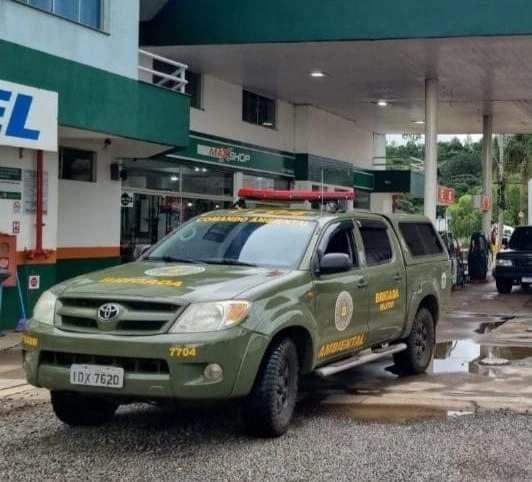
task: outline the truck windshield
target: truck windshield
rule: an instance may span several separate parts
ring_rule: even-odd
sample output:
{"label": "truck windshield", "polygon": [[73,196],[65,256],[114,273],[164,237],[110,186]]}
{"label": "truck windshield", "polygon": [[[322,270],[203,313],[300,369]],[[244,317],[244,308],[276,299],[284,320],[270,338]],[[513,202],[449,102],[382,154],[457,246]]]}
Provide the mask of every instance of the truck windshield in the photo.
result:
{"label": "truck windshield", "polygon": [[532,227],[521,227],[516,229],[512,236],[510,240],[510,248],[516,250],[521,250],[532,251]]}
{"label": "truck windshield", "polygon": [[304,253],[315,228],[315,222],[299,219],[270,218],[242,215],[238,214],[232,215],[204,215],[182,226],[152,250],[145,260],[168,262],[192,262],[214,264],[296,268]]}

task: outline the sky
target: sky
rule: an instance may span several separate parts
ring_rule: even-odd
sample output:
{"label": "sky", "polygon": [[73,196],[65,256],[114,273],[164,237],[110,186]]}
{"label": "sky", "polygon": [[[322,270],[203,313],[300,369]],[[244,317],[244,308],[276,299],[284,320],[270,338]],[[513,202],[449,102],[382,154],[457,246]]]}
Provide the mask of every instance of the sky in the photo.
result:
{"label": "sky", "polygon": [[[482,138],[482,134],[476,134],[466,135],[461,134],[461,135],[438,135],[438,141],[442,142],[446,142],[450,141],[455,137],[459,139],[463,142],[469,137],[475,142],[479,142]],[[408,141],[404,139],[402,135],[398,134],[392,135],[386,135],[387,143],[390,144],[393,142],[397,145],[402,145],[407,143]],[[418,142],[423,144],[423,135]]]}

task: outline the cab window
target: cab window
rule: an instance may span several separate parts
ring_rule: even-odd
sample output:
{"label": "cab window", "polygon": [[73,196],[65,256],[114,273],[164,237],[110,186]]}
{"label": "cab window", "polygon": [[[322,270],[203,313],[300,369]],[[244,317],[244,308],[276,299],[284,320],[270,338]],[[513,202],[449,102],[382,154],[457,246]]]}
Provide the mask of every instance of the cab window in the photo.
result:
{"label": "cab window", "polygon": [[359,229],[363,241],[366,260],[368,266],[373,266],[385,264],[391,262],[393,258],[393,251],[390,239],[388,233],[388,227],[384,222],[376,220],[361,220],[359,223]]}
{"label": "cab window", "polygon": [[320,245],[320,250],[322,255],[335,253],[346,254],[348,255],[352,262],[353,266],[358,266],[356,255],[356,250],[354,249],[353,226],[351,221],[334,224],[328,227]]}
{"label": "cab window", "polygon": [[[412,256],[417,257],[442,254],[444,249],[432,224],[425,222],[403,222],[399,224],[399,229],[403,238],[407,245]],[[448,241],[449,251],[451,254],[453,243],[452,239],[448,236]]]}

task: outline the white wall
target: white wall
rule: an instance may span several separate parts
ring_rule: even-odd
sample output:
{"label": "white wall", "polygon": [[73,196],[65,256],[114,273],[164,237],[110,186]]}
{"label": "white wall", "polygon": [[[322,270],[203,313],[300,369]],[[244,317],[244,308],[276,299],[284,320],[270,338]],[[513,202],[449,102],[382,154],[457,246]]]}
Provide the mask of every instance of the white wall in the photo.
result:
{"label": "white wall", "polygon": [[373,152],[373,133],[351,121],[342,118],[312,106],[297,106],[296,111],[296,135],[295,146],[297,152],[314,154],[319,156],[332,158],[345,161],[350,161],[359,167],[370,168]]}
{"label": "white wall", "polygon": [[120,210],[121,181],[110,181],[110,164],[115,161],[112,148],[103,149],[102,142],[63,140],[59,140],[61,146],[92,150],[97,152],[97,163],[96,176],[97,182],[93,183],[67,180],[59,180],[58,189],[59,208],[58,213],[58,247],[116,247],[120,245]]}
{"label": "white wall", "polygon": [[[57,153],[44,152],[44,170],[48,175],[48,209],[43,218],[45,226],[43,232],[43,248],[54,251],[56,247],[58,192],[58,168]],[[17,238],[17,251],[36,249],[35,213],[24,213],[24,205],[25,197],[22,201],[22,208],[18,214],[14,212],[14,201],[0,199],[0,232],[12,235],[12,224],[14,220],[20,222],[21,231]],[[34,170],[36,165],[35,151],[4,147],[0,147],[0,167],[7,167]],[[22,185],[9,187],[0,182],[0,191],[15,191],[19,189],[23,190]]]}
{"label": "white wall", "polygon": [[216,135],[275,149],[283,150],[292,152],[294,148],[294,107],[290,104],[278,100],[277,107],[277,124],[275,129],[267,128],[248,123],[242,121],[242,86],[228,83],[211,76],[203,75],[202,110],[191,109],[191,130]]}
{"label": "white wall", "polygon": [[242,86],[229,83],[208,75],[203,75],[202,110],[191,109],[191,130],[219,136],[267,147],[292,152],[313,154],[345,161],[351,161],[361,167],[370,167],[373,154],[373,132],[355,123],[311,106],[298,106],[282,101],[277,101],[277,124],[275,130],[247,123],[242,121]]}
{"label": "white wall", "polygon": [[108,0],[104,1],[106,32],[99,32],[17,2],[13,0],[0,0],[0,38],[15,43],[99,68],[132,78],[137,78],[139,14],[139,0]]}

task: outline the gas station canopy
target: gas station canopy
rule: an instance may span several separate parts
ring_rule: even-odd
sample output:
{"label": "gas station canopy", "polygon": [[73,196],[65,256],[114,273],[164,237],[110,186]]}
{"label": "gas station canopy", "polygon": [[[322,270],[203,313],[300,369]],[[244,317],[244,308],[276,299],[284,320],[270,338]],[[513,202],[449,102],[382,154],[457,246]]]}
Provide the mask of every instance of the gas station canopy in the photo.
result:
{"label": "gas station canopy", "polygon": [[[444,0],[390,2],[385,0],[361,2],[334,0],[252,2],[253,8],[235,0],[225,2],[184,0],[169,3],[150,22],[145,22],[142,33],[142,43],[158,53],[187,63],[193,71],[200,71],[239,85],[249,85],[275,97],[297,104],[312,104],[359,123],[378,132],[391,133],[422,133],[425,113],[425,79],[439,79],[439,133],[459,133],[482,132],[482,115],[492,115],[494,132],[532,132],[532,66],[525,61],[532,57],[532,17],[526,13],[530,7],[528,1]],[[324,78],[312,78],[309,74],[314,71],[324,72]],[[385,109],[376,105],[381,99],[389,103]]]}

